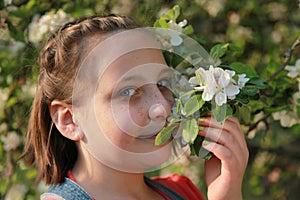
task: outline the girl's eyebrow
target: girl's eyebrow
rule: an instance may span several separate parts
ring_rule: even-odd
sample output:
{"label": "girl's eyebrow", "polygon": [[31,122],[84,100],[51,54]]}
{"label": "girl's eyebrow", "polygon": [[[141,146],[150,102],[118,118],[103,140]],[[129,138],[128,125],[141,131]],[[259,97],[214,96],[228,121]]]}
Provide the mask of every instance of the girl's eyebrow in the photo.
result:
{"label": "girl's eyebrow", "polygon": [[[134,74],[133,75],[129,75],[121,79],[121,81],[122,83],[132,81],[144,81],[144,75]],[[164,76],[172,73],[172,71],[170,67],[166,68],[165,68],[161,70],[158,74],[160,76]]]}

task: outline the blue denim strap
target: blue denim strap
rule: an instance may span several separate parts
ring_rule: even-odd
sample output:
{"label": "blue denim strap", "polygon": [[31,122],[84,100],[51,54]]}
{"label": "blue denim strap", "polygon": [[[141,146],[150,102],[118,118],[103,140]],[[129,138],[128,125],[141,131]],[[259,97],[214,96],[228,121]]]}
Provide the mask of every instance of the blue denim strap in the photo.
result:
{"label": "blue denim strap", "polygon": [[[42,194],[41,199],[43,200],[43,199],[47,200],[47,198],[53,197],[50,195],[54,195],[62,198],[65,200],[93,200],[93,199],[84,189],[74,182],[67,178],[66,178],[64,182],[62,184],[52,185],[48,190],[46,193]],[[60,198],[56,198],[59,200],[60,200]]]}
{"label": "blue denim strap", "polygon": [[[49,188],[47,192],[41,195],[41,199],[43,200],[48,198],[60,200],[93,200],[93,199],[84,189],[74,182],[67,178],[66,178],[64,182],[61,184],[53,185]],[[183,197],[174,191],[163,185],[146,177],[144,177],[145,183],[151,187],[156,189],[160,191],[171,199],[174,200],[186,200]]]}

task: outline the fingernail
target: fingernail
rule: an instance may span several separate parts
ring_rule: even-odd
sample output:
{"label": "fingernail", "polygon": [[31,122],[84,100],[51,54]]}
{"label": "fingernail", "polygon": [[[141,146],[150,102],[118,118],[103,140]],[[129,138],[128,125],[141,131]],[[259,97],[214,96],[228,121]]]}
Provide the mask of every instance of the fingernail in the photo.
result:
{"label": "fingernail", "polygon": [[198,126],[198,130],[200,131],[204,130],[204,127],[202,126]]}
{"label": "fingernail", "polygon": [[206,118],[204,117],[202,117],[198,119],[198,122],[204,122]]}

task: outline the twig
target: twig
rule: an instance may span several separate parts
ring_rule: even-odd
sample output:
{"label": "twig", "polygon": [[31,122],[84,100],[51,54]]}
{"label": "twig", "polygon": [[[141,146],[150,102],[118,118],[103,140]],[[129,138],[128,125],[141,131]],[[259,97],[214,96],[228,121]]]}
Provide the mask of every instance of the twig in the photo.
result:
{"label": "twig", "polygon": [[297,39],[289,49],[284,53],[284,61],[280,68],[273,74],[271,75],[269,79],[266,80],[267,83],[273,80],[277,75],[283,71],[288,64],[291,58],[292,54],[294,50],[300,43],[300,37],[297,38]]}
{"label": "twig", "polygon": [[265,120],[266,122],[266,119],[271,115],[269,114],[266,115],[257,121],[253,124],[250,125],[248,130],[247,131],[246,135],[248,135],[250,131],[254,130],[258,125],[260,122],[264,122],[266,124]]}

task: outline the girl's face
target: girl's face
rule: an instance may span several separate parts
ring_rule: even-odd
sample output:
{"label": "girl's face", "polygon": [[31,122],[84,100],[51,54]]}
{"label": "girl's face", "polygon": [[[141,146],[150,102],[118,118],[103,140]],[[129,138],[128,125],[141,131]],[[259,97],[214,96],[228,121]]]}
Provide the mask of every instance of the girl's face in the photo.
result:
{"label": "girl's face", "polygon": [[174,101],[171,90],[169,89],[171,76],[170,69],[166,65],[161,51],[157,49],[141,49],[124,54],[114,61],[105,71],[102,75],[99,81],[94,100],[95,113],[98,124],[104,134],[113,144],[126,151],[137,153],[146,153],[154,151],[160,148],[154,145],[155,137],[161,129],[165,126],[167,117],[170,114],[172,105]]}
{"label": "girl's face", "polygon": [[155,141],[155,137],[166,124],[166,120],[171,112],[171,108],[174,103],[173,95],[170,89],[171,69],[166,65],[160,48],[152,37],[143,30],[132,30],[130,31],[123,31],[109,35],[94,48],[82,64],[74,85],[73,100],[75,119],[84,135],[82,143],[87,151],[97,160],[113,168],[129,172],[139,172],[162,164],[172,157],[172,153],[173,142],[159,147],[154,145]]}

